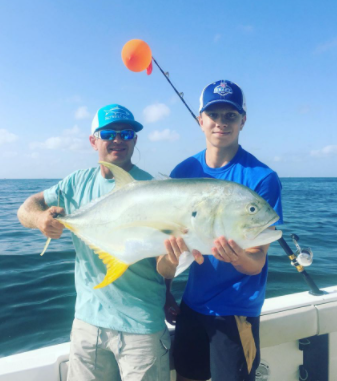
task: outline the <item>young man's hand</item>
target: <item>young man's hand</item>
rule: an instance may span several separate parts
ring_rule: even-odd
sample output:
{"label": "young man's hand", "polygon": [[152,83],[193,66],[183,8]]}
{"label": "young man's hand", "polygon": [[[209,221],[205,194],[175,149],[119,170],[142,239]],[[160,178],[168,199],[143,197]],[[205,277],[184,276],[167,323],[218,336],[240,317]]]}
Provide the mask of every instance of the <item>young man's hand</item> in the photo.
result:
{"label": "young man's hand", "polygon": [[237,271],[247,275],[255,275],[261,272],[266,260],[267,251],[269,247],[269,244],[244,250],[234,241],[230,239],[227,240],[223,235],[214,241],[214,245],[215,245],[212,249],[212,253],[214,257],[223,262],[230,263],[235,267]]}
{"label": "young man's hand", "polygon": [[221,261],[229,263],[236,264],[245,254],[244,250],[232,240],[227,240],[224,236],[220,236],[222,237],[217,238],[214,242],[215,247],[212,248],[212,253],[214,257]]}
{"label": "young man's hand", "polygon": [[[176,238],[176,237],[171,236],[170,239],[165,240],[164,243],[167,253],[166,255],[159,256],[157,259],[157,270],[164,278],[168,279],[172,279],[175,275],[176,269],[179,263],[179,258],[183,252],[189,252],[187,245],[181,237]],[[192,254],[195,260],[198,264],[202,264],[204,260],[203,256],[200,252],[196,250],[192,250],[191,254]]]}

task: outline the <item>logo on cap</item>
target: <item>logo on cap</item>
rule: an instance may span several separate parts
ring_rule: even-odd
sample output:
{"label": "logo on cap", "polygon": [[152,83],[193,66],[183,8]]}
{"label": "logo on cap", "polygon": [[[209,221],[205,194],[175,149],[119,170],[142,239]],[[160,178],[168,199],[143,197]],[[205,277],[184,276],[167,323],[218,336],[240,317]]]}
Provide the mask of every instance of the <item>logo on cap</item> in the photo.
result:
{"label": "logo on cap", "polygon": [[108,110],[104,110],[105,114],[105,120],[116,119],[128,119],[126,120],[132,119],[131,116],[131,114],[126,110],[125,109],[118,106],[117,106]]}
{"label": "logo on cap", "polygon": [[229,94],[233,94],[233,90],[232,89],[227,83],[223,82],[221,82],[221,84],[214,88],[214,92],[215,94],[219,94],[221,96],[225,96]]}

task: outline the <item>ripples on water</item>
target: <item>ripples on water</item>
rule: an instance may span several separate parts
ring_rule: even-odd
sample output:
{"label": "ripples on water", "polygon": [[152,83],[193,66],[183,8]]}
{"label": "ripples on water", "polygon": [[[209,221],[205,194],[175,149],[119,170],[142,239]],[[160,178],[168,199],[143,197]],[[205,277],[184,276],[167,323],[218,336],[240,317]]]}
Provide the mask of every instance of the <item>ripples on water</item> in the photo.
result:
{"label": "ripples on water", "polygon": [[[61,239],[52,241],[46,254],[41,258],[39,254],[43,249],[46,239],[39,231],[23,228],[18,221],[16,215],[17,209],[26,198],[32,194],[37,193],[55,184],[56,180],[0,180],[0,307],[0,357],[8,355],[68,341],[74,313],[75,296],[74,279],[74,252],[69,232],[65,231]],[[282,229],[288,244],[294,249],[290,237],[290,233],[296,233],[300,238],[300,246],[305,247],[310,246],[314,253],[314,264],[307,270],[320,288],[337,284],[337,236],[336,231],[337,209],[336,199],[337,191],[337,178],[281,178],[283,186],[284,225]],[[273,242],[269,251],[269,274],[267,290],[267,297],[283,295],[308,290],[300,274],[289,264],[289,260],[278,244]],[[180,299],[188,274],[184,273],[173,282],[173,291],[177,299]]]}

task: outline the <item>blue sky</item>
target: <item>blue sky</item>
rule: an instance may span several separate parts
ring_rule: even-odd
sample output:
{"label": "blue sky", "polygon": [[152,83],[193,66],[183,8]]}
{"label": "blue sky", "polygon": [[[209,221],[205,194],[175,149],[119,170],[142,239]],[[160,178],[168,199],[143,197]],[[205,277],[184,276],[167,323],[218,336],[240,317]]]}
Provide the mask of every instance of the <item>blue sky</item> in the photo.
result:
{"label": "blue sky", "polygon": [[201,90],[209,83],[219,79],[229,79],[239,84],[244,90],[247,101],[247,122],[240,136],[241,145],[279,173],[280,177],[337,176],[337,44],[336,1],[287,0],[280,2],[273,1],[181,0],[162,1],[44,0],[23,1],[0,1],[0,178],[61,178],[75,170],[97,165],[97,154],[91,149],[88,139],[92,119],[97,109],[110,103],[118,103],[129,108],[145,128],[139,135],[138,148],[134,155],[134,163],[154,175],[159,173],[169,174],[175,164],[205,148],[205,139],[200,129],[156,67],[151,75],[130,72],[122,63],[121,52],[123,45],[131,39],[142,39],[150,45],[153,55],[165,71],[169,71],[170,78],[195,113],[198,109]]}

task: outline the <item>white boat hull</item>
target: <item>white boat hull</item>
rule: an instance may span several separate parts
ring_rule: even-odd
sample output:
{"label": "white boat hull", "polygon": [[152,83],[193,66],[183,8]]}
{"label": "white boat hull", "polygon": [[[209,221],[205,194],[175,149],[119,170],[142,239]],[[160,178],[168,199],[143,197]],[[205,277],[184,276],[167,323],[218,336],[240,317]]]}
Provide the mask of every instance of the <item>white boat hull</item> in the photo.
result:
{"label": "white boat hull", "polygon": [[[261,341],[261,362],[259,370],[259,375],[255,380],[272,381],[299,381],[299,367],[303,365],[303,352],[299,348],[299,340],[309,337],[327,335],[329,339],[328,348],[328,367],[327,372],[329,381],[337,381],[337,285],[325,289],[327,295],[313,296],[306,292],[267,299],[262,310],[260,335]],[[0,359],[0,381],[66,381],[70,343],[65,343],[11,356]],[[174,327],[169,326],[172,338],[174,337]],[[174,381],[173,362],[171,376]],[[302,371],[305,372],[305,363]],[[317,366],[321,366],[317,361]]]}

